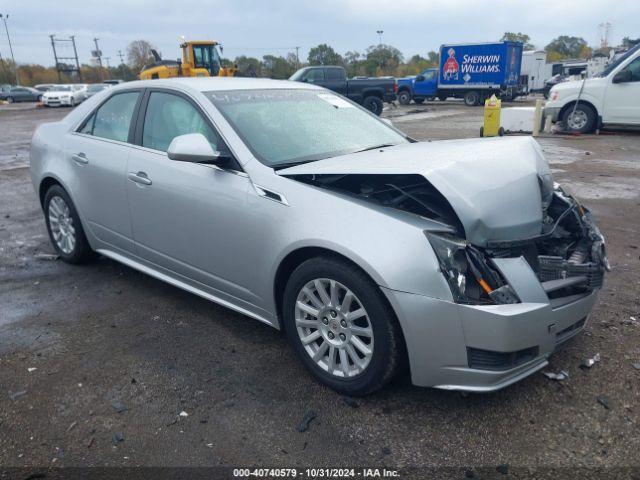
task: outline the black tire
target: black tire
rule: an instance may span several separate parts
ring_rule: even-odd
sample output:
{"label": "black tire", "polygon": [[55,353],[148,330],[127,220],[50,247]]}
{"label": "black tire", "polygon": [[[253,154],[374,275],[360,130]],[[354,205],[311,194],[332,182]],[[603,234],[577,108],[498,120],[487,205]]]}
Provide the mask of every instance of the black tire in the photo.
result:
{"label": "black tire", "polygon": [[464,102],[466,106],[475,106],[479,104],[480,100],[480,96],[478,92],[474,91],[469,91],[465,93],[464,98]]}
{"label": "black tire", "polygon": [[398,100],[401,105],[409,105],[411,101],[411,92],[408,90],[403,90],[398,93]]}
{"label": "black tire", "polygon": [[596,115],[592,108],[585,104],[579,103],[575,108],[575,116],[585,119],[584,124],[581,123],[579,127],[574,125],[570,125],[570,118],[574,112],[574,105],[568,106],[563,114],[562,119],[564,126],[567,131],[581,133],[589,133],[595,129],[597,120]]}
{"label": "black tire", "polygon": [[421,104],[425,102],[425,98],[423,97],[417,97],[419,98],[414,98],[414,102],[417,104]]}
{"label": "black tire", "polygon": [[[377,285],[361,270],[348,262],[328,256],[322,256],[307,260],[297,267],[291,275],[285,288],[283,299],[283,321],[285,330],[290,341],[299,358],[316,379],[340,393],[357,396],[368,394],[383,387],[394,378],[404,365],[406,357],[404,340],[394,313]],[[352,377],[345,378],[332,375],[315,363],[301,342],[295,323],[295,307],[299,292],[308,282],[319,278],[327,278],[337,281],[352,291],[366,311],[373,331],[374,346],[370,362],[363,371]]]}
{"label": "black tire", "polygon": [[368,110],[377,115],[381,115],[383,108],[383,101],[379,97],[373,96],[367,96],[364,100],[362,105]]}
{"label": "black tire", "polygon": [[39,95],[37,98],[37,102],[42,102],[42,95]]}
{"label": "black tire", "polygon": [[[50,240],[56,252],[63,261],[73,264],[79,264],[88,262],[96,258],[97,254],[92,250],[87,240],[79,217],[76,209],[71,199],[65,190],[59,185],[53,185],[46,192],[43,203],[44,207],[45,221]],[[52,231],[52,227],[50,221],[49,208],[51,201],[56,197],[60,197],[68,207],[73,226],[75,230],[75,244],[73,248],[70,252],[64,252],[55,240]]]}
{"label": "black tire", "polygon": [[7,100],[8,103],[14,103],[14,101],[15,101],[13,97],[8,97]]}

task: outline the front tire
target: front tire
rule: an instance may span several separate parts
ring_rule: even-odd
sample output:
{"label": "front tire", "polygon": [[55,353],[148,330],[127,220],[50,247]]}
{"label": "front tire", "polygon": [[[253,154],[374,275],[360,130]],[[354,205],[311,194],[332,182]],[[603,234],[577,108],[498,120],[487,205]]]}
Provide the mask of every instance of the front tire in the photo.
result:
{"label": "front tire", "polygon": [[373,96],[369,96],[364,99],[363,104],[364,107],[373,113],[379,116],[382,112],[383,108],[383,101],[379,97]]}
{"label": "front tire", "polygon": [[65,190],[60,185],[54,185],[46,192],[44,200],[44,209],[46,225],[52,245],[62,260],[68,263],[77,264],[88,262],[96,257],[87,240],[75,206]]}
{"label": "front tire", "polygon": [[404,90],[398,93],[398,100],[401,105],[409,105],[411,101],[411,95],[410,91],[406,90]]}
{"label": "front tire", "polygon": [[405,356],[404,343],[398,323],[393,312],[379,288],[365,273],[350,263],[328,256],[309,259],[296,268],[290,277],[285,289],[283,300],[283,322],[288,337],[301,361],[319,381],[339,392],[350,395],[365,395],[383,387],[397,374]]}
{"label": "front tire", "polygon": [[573,105],[569,106],[563,115],[563,121],[566,130],[571,132],[588,133],[594,130],[596,122],[596,114],[589,106],[582,104],[578,104],[575,108],[575,113]]}

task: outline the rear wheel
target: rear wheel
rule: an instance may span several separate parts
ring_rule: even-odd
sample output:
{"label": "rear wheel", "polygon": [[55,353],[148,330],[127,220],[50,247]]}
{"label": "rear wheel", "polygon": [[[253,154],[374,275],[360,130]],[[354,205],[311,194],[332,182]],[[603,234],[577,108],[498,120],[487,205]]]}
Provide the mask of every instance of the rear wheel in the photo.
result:
{"label": "rear wheel", "polygon": [[398,100],[401,105],[409,105],[411,101],[411,95],[410,91],[406,90],[402,90],[402,91],[398,93]]}
{"label": "rear wheel", "polygon": [[574,106],[569,106],[563,115],[563,120],[566,130],[581,133],[586,133],[590,132],[595,128],[596,118],[595,112],[589,106],[582,104],[577,104],[574,111]]}
{"label": "rear wheel", "polygon": [[364,107],[373,113],[379,116],[382,112],[383,108],[383,104],[382,100],[378,97],[374,96],[369,96],[364,99],[363,104]]}
{"label": "rear wheel", "polygon": [[464,101],[465,105],[470,106],[477,106],[480,100],[480,95],[475,91],[469,91],[465,93],[464,97]]}
{"label": "rear wheel", "polygon": [[95,258],[96,254],[92,250],[85,236],[81,222],[72,201],[65,190],[60,185],[53,185],[46,193],[44,203],[45,220],[50,239],[57,253],[63,261],[74,264],[83,263]]}
{"label": "rear wheel", "polygon": [[329,257],[316,257],[302,263],[292,274],[285,289],[283,304],[283,319],[286,332],[299,358],[317,379],[337,391],[351,395],[365,395],[382,387],[395,376],[404,357],[404,344],[397,320],[379,288],[369,277],[356,267],[344,261]]}

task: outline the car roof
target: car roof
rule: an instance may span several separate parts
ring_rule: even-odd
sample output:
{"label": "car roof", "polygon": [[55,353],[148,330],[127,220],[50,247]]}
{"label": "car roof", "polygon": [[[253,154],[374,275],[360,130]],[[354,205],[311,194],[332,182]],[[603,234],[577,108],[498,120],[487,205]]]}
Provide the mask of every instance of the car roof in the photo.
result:
{"label": "car roof", "polygon": [[118,84],[114,89],[142,88],[159,87],[185,87],[202,92],[232,90],[273,89],[321,89],[320,87],[304,83],[282,80],[276,80],[261,78],[216,77],[182,77],[178,78],[145,80],[129,82]]}

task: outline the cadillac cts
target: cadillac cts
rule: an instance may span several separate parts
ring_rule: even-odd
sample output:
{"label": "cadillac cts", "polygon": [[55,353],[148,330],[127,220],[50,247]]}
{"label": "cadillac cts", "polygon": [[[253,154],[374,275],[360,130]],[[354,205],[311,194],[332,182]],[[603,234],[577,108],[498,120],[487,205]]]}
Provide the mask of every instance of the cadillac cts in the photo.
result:
{"label": "cadillac cts", "polygon": [[54,248],[65,262],[82,263],[100,254],[285,331],[302,363],[321,381],[339,391],[359,395],[383,387],[399,370],[409,367],[413,384],[454,390],[489,391],[505,387],[544,367],[553,351],[582,330],[599,291],[607,264],[603,239],[587,208],[554,181],[538,144],[529,138],[417,142],[348,100],[314,85],[257,79],[197,78],[126,83],[95,95],[61,121],[42,125],[33,136],[30,169]]}

